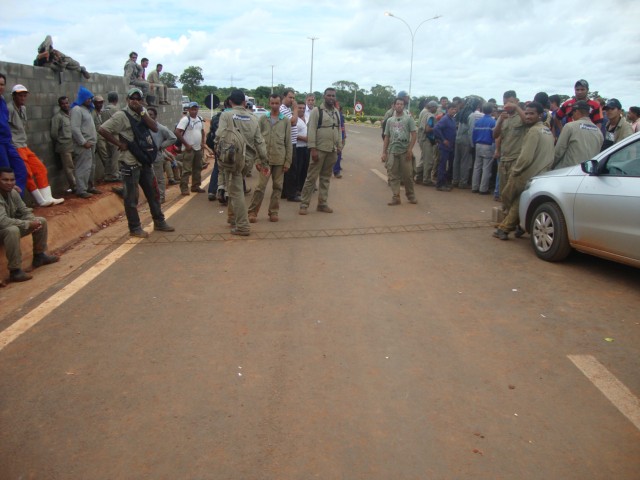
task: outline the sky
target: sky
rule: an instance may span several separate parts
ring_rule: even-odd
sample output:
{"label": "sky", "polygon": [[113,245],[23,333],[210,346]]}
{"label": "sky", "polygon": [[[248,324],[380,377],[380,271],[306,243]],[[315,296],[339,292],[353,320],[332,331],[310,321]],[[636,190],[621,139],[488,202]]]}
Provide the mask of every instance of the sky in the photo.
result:
{"label": "sky", "polygon": [[[272,85],[284,84],[304,94],[311,87],[311,52],[313,43],[313,91],[322,91],[336,81],[348,80],[367,90],[376,85],[389,85],[397,91],[410,89],[412,96],[464,96],[472,94],[500,100],[504,90],[515,89],[521,101],[531,100],[537,91],[572,95],[575,82],[583,78],[605,98],[617,97],[625,108],[640,104],[640,36],[638,27],[640,0],[450,0],[443,2],[416,0],[269,1],[265,0],[223,2],[190,0],[170,1],[19,0],[0,0],[0,60],[31,65],[44,36],[52,34],[54,47],[81,62],[89,71],[121,76],[130,50],[150,59],[151,68],[162,62],[164,70],[179,76],[187,66],[195,65],[203,68],[204,84],[252,88]],[[412,34],[414,39],[413,68],[410,85]],[[442,17],[422,23],[438,14]],[[390,11],[396,18],[383,14]]]}

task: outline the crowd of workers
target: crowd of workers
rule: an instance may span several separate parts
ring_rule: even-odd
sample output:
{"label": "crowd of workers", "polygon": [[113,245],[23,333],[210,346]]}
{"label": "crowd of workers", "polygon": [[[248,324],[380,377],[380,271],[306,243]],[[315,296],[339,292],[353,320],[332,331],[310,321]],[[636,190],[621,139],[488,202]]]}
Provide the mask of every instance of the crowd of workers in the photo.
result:
{"label": "crowd of workers", "polygon": [[[312,94],[297,104],[292,88],[270,96],[267,114],[256,117],[242,90],[234,90],[225,101],[225,108],[211,121],[209,137],[197,103],[193,101],[173,129],[159,123],[155,100],[168,105],[166,87],[159,82],[162,65],[146,76],[147,58],[137,65],[137,53],[131,52],[124,68],[125,83],[129,85],[125,108],[120,107],[117,92],[108,92],[106,101],[82,85],[73,104],[64,95],[58,99],[59,111],[52,117],[50,134],[68,182],[68,191],[83,199],[102,193],[95,186],[100,181],[123,183],[112,190],[123,196],[130,236],[146,238],[137,210],[139,185],[148,200],[156,231],[175,231],[166,221],[160,205],[164,202],[167,185],[178,185],[182,195],[206,192],[200,187],[205,151],[217,152],[208,192],[209,199],[227,206],[232,235],[250,236],[250,224],[257,222],[269,180],[273,186],[267,214],[269,221],[278,222],[280,199],[299,203],[299,215],[307,215],[313,193],[318,191],[317,212],[333,213],[328,201],[330,177],[341,178],[341,156],[346,140],[345,122],[333,88],[327,88],[318,107]],[[519,196],[529,178],[548,169],[575,165],[639,130],[640,108],[631,106],[625,116],[619,101],[613,98],[605,102],[588,98],[589,84],[581,79],[575,83],[575,96],[562,103],[558,95],[537,94],[531,101],[521,102],[514,91],[505,91],[502,106],[477,96],[422,102],[417,120],[406,109],[410,98],[401,91],[383,120],[382,160],[387,169],[392,196],[389,206],[401,205],[400,186],[404,185],[408,203],[417,203],[414,185],[432,186],[444,193],[456,188],[482,195],[491,195],[503,205],[504,218],[493,235],[505,241],[511,231],[522,234],[517,215]],[[28,147],[26,105],[29,92],[25,85],[13,85],[8,106],[3,97],[7,77],[0,75],[0,239],[9,258],[10,281],[24,281],[32,277],[22,270],[19,237],[34,234],[33,268],[58,261],[58,257],[46,254],[46,219],[35,217],[21,197],[27,190],[39,206],[53,206],[65,200],[53,197],[45,165]],[[49,36],[40,48],[36,63],[55,68],[76,70],[88,78],[87,70],[52,47]],[[255,172],[259,175],[249,206],[245,202],[246,178]],[[222,145],[241,153],[231,161]],[[96,180],[96,164],[102,165],[103,176]],[[412,155],[415,142],[420,146],[420,156]]]}

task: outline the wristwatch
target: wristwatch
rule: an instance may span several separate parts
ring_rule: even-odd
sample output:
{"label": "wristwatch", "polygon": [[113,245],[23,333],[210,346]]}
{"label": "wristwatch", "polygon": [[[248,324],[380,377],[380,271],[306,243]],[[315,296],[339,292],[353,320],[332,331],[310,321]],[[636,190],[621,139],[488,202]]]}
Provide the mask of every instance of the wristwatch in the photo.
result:
{"label": "wristwatch", "polygon": [[145,109],[143,107],[143,109],[140,114],[141,117],[145,115],[147,114],[145,113],[147,113]]}

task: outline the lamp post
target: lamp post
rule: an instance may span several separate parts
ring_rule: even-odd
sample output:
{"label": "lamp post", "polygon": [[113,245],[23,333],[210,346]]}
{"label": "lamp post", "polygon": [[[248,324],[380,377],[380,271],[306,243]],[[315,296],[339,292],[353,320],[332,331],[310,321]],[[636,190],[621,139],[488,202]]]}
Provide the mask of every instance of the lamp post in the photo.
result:
{"label": "lamp post", "polygon": [[319,37],[307,37],[312,41],[311,58],[311,63],[310,84],[310,89],[309,93],[313,95],[313,90],[312,86],[313,82],[313,66],[314,48],[314,44],[315,40],[319,39]]}
{"label": "lamp post", "polygon": [[437,15],[423,21],[413,30],[405,20],[397,16],[392,13],[388,11],[384,13],[385,15],[396,19],[400,21],[406,25],[409,30],[411,37],[411,58],[410,67],[409,94],[409,103],[408,108],[410,108],[411,99],[412,77],[413,58],[414,52],[414,45],[415,35],[420,27],[425,23],[429,21],[434,20],[441,18],[441,15]]}
{"label": "lamp post", "polygon": [[272,74],[271,77],[271,94],[273,94],[274,90],[274,69],[275,65],[271,65]]}

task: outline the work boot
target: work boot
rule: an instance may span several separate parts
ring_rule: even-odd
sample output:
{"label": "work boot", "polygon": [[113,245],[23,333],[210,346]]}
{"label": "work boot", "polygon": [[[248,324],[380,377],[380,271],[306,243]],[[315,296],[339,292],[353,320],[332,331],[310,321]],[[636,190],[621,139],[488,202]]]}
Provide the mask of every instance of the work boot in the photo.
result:
{"label": "work boot", "polygon": [[308,208],[305,206],[301,206],[299,210],[299,215],[307,215],[308,213]]}
{"label": "work boot", "polygon": [[172,232],[175,231],[175,228],[169,225],[166,221],[161,221],[163,222],[154,222],[154,231]]}
{"label": "work boot", "polygon": [[514,236],[517,238],[521,238],[525,233],[525,232],[520,225],[517,225],[515,231]]}
{"label": "work boot", "polygon": [[32,279],[33,277],[25,272],[21,269],[12,269],[14,270],[10,270],[10,282],[22,282],[27,281]]}
{"label": "work boot", "polygon": [[32,262],[32,268],[35,269],[40,267],[44,265],[47,265],[58,262],[60,259],[60,257],[53,255],[49,255],[43,252],[44,253],[39,253],[34,255]]}
{"label": "work boot", "polygon": [[250,235],[250,231],[239,230],[235,227],[233,227],[230,231],[230,232],[232,235],[243,236],[248,236]]}
{"label": "work boot", "polygon": [[395,196],[393,196],[391,201],[386,205],[391,206],[401,205],[401,201],[399,197]]}
{"label": "work boot", "polygon": [[155,96],[151,95],[147,95],[146,98],[146,102],[148,106],[158,107],[156,106],[159,106],[155,104],[156,98]]}
{"label": "work boot", "polygon": [[331,208],[327,205],[318,205],[316,210],[319,212],[329,213],[333,213],[333,209]]}
{"label": "work boot", "polygon": [[198,186],[192,186],[191,188],[191,192],[198,193],[204,193],[205,191],[205,190]]}
{"label": "work boot", "polygon": [[255,212],[249,212],[248,215],[248,219],[250,223],[256,223],[257,221],[257,213]]}
{"label": "work boot", "polygon": [[277,213],[272,213],[270,214],[269,215],[269,220],[272,222],[278,222],[279,218]]}
{"label": "work boot", "polygon": [[131,237],[144,238],[148,238],[149,236],[149,234],[141,228],[140,228],[130,231],[130,235]]}
{"label": "work boot", "polygon": [[408,203],[412,204],[416,204],[418,203],[416,198],[410,198],[409,200],[408,198]]}
{"label": "work boot", "polygon": [[508,240],[508,232],[506,232],[498,228],[493,232],[493,236],[501,240]]}

